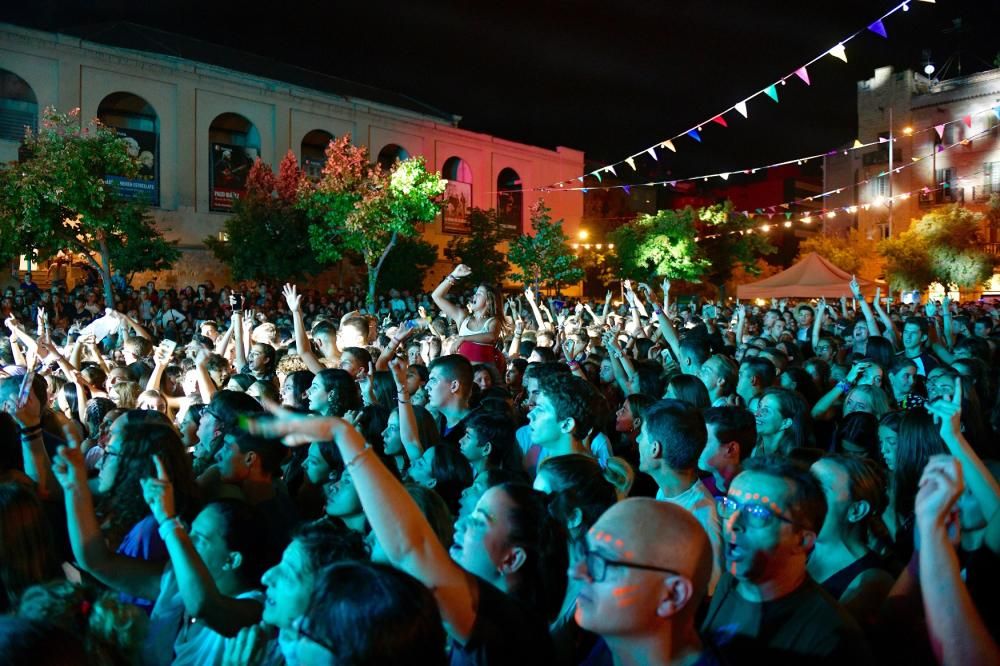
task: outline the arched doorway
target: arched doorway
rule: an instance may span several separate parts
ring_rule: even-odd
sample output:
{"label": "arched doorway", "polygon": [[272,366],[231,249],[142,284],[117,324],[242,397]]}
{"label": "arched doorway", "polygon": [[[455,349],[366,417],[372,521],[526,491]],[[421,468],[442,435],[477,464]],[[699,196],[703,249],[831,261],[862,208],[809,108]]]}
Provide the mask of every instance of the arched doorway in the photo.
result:
{"label": "arched doorway", "polygon": [[303,170],[310,179],[316,180],[320,178],[326,158],[325,153],[329,144],[333,139],[333,135],[326,131],[318,129],[309,132],[303,137],[300,147],[301,165]]}
{"label": "arched doorway", "polygon": [[376,162],[386,171],[391,170],[397,161],[407,160],[411,155],[401,146],[397,144],[389,144],[381,149],[377,157]]}
{"label": "arched doorway", "polygon": [[522,182],[518,173],[513,168],[503,168],[497,176],[497,210],[499,222],[504,233],[512,237],[521,235],[522,231],[523,209],[523,201]]}
{"label": "arched doorway", "polygon": [[470,165],[464,160],[458,157],[449,157],[442,166],[442,177],[447,180],[445,192],[445,203],[442,213],[442,229],[443,233],[462,234],[469,234],[468,211],[472,206],[472,191],[473,177]]}
{"label": "arched doorway", "polygon": [[210,210],[217,212],[229,212],[245,190],[246,179],[255,160],[259,157],[260,147],[260,138],[258,130],[248,119],[241,115],[227,112],[216,117],[211,124],[209,130],[210,164],[209,176],[210,180]]}
{"label": "arched doorway", "polygon": [[97,116],[102,123],[117,130],[118,134],[127,142],[130,154],[138,160],[140,165],[138,175],[128,178],[110,174],[104,179],[122,198],[141,200],[153,206],[159,206],[159,120],[156,111],[144,98],[129,92],[116,92],[105,97],[98,106]]}

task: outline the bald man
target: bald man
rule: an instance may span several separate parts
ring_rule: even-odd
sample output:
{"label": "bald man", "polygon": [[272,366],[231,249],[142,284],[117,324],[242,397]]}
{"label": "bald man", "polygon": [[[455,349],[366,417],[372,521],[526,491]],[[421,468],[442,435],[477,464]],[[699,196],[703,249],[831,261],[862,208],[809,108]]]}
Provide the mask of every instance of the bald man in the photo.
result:
{"label": "bald man", "polygon": [[712,549],[707,536],[697,519],[680,506],[647,498],[632,498],[618,503],[607,510],[587,534],[586,553],[581,553],[571,571],[579,586],[575,619],[579,627],[602,636],[618,666],[699,663],[703,647],[695,627],[696,612],[706,593],[713,562]]}

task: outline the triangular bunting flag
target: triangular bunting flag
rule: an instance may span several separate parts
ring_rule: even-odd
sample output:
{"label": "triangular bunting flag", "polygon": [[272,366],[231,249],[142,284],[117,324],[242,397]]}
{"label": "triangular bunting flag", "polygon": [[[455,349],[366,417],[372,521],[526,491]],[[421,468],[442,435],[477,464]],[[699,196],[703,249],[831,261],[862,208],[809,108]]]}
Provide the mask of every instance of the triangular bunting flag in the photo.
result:
{"label": "triangular bunting flag", "polygon": [[863,147],[864,144],[858,139],[857,138],[852,146],[852,149]]}
{"label": "triangular bunting flag", "polygon": [[779,205],[781,206],[780,207],[784,209],[788,209],[790,205],[789,203],[783,203]]}
{"label": "triangular bunting flag", "polygon": [[770,97],[773,101],[778,102],[778,94],[775,85],[769,85],[764,91],[765,94]]}
{"label": "triangular bunting flag", "polygon": [[786,219],[790,219],[792,215],[792,213],[791,212],[787,212],[784,214]]}
{"label": "triangular bunting flag", "polygon": [[626,186],[628,185],[624,186],[623,185],[623,189],[626,194],[630,194],[630,186]]}
{"label": "triangular bunting flag", "polygon": [[879,143],[884,143],[888,141],[888,139],[884,137],[880,136],[878,140]]}
{"label": "triangular bunting flag", "polygon": [[579,176],[581,177],[577,177],[577,180],[582,183],[584,180],[584,176]]}
{"label": "triangular bunting flag", "polygon": [[972,116],[970,115],[966,115],[963,117],[963,121],[971,130],[972,126]]}
{"label": "triangular bunting flag", "polygon": [[723,174],[719,174],[720,178],[721,178],[727,182],[730,174],[728,173],[721,173]]}
{"label": "triangular bunting flag", "polygon": [[938,144],[937,147],[937,152],[943,152],[944,150],[944,145],[942,144]]}
{"label": "triangular bunting flag", "polygon": [[686,134],[696,141],[700,143],[701,142],[701,138],[696,129],[689,130]]}
{"label": "triangular bunting flag", "polygon": [[625,161],[635,172],[636,168],[636,167],[633,156],[628,158],[627,157]]}
{"label": "triangular bunting flag", "polygon": [[581,192],[585,194],[590,190],[587,188],[581,188]]}
{"label": "triangular bunting flag", "polygon": [[726,121],[722,115],[718,115],[712,119],[712,121],[724,127],[728,127],[728,125]]}
{"label": "triangular bunting flag", "polygon": [[660,144],[660,147],[668,149],[675,153],[677,152],[675,147],[671,140],[667,140]]}
{"label": "triangular bunting flag", "polygon": [[600,173],[600,171],[596,171],[591,174],[593,175],[597,178],[599,182],[602,182],[602,177]]}
{"label": "triangular bunting flag", "polygon": [[805,66],[798,68],[794,73],[802,80],[808,85],[811,85],[810,79],[807,70]]}
{"label": "triangular bunting flag", "polygon": [[848,62],[845,48],[843,44],[839,44],[829,50],[828,53],[834,57],[838,58],[844,62]]}
{"label": "triangular bunting flag", "polygon": [[658,158],[655,151],[655,148],[650,148],[646,151],[654,160],[658,160]]}
{"label": "triangular bunting flag", "polygon": [[676,186],[676,182],[678,181],[669,181],[668,184],[669,186],[674,187]]}
{"label": "triangular bunting flag", "polygon": [[945,126],[945,124],[940,124],[935,126],[935,129],[939,137],[939,139],[943,139],[943,134]]}
{"label": "triangular bunting flag", "polygon": [[616,176],[617,176],[617,174],[615,170],[613,165],[612,165],[605,168],[605,172],[609,172]]}
{"label": "triangular bunting flag", "polygon": [[[747,106],[745,100],[737,103],[734,107],[744,118],[747,118],[748,116]],[[1000,117],[1000,107],[997,108],[998,117]]]}
{"label": "triangular bunting flag", "polygon": [[887,34],[884,25],[880,19],[873,23],[868,26],[868,30],[874,33],[879,35],[884,38],[887,38]]}

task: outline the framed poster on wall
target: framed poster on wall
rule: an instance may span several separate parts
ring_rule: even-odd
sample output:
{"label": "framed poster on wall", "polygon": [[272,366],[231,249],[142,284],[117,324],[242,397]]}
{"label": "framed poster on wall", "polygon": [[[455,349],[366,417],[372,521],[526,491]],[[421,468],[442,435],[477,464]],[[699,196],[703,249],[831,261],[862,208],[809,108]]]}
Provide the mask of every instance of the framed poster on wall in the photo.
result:
{"label": "framed poster on wall", "polygon": [[452,234],[469,234],[470,230],[467,216],[472,204],[471,191],[472,187],[471,183],[460,182],[449,180],[444,193],[444,205],[442,209],[442,232]]}
{"label": "framed poster on wall", "polygon": [[158,137],[157,133],[116,127],[117,134],[125,140],[129,154],[139,161],[139,172],[132,178],[114,175],[105,175],[104,182],[111,187],[120,198],[127,200],[142,201],[154,207],[160,206],[159,185],[159,166]]}
{"label": "framed poster on wall", "polygon": [[245,191],[248,174],[259,153],[258,148],[218,143],[212,143],[210,158],[211,162],[210,175],[210,210],[216,212],[229,212]]}

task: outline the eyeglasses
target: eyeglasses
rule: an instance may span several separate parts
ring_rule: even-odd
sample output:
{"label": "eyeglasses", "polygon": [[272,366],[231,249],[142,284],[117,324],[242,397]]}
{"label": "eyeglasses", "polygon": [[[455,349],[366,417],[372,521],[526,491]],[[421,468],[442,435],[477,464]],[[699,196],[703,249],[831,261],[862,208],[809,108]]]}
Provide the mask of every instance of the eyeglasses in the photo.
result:
{"label": "eyeglasses", "polygon": [[718,511],[721,519],[725,520],[731,517],[736,511],[740,511],[740,515],[746,519],[748,525],[753,528],[764,528],[771,524],[773,520],[777,519],[797,527],[795,522],[784,516],[778,511],[756,502],[741,503],[728,497],[720,497],[717,502]]}
{"label": "eyeglasses", "polygon": [[300,616],[291,624],[291,641],[297,641],[303,637],[332,653],[336,653],[335,648],[331,644],[324,640],[317,638],[308,627],[308,619],[304,616]]}
{"label": "eyeglasses", "polygon": [[607,571],[607,567],[610,565],[642,570],[662,572],[680,576],[680,573],[671,569],[609,559],[592,550],[586,550],[580,553],[585,564],[588,575],[593,582],[600,582],[604,581]]}

